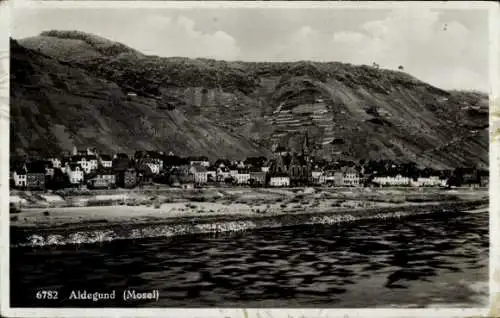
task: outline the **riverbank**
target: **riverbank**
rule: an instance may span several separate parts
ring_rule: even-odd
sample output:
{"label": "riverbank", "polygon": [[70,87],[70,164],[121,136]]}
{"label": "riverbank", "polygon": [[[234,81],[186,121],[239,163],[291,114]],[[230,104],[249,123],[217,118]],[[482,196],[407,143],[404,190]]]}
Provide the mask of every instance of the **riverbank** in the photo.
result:
{"label": "riverbank", "polygon": [[111,206],[93,206],[42,208],[23,208],[20,213],[11,216],[11,244],[16,245],[40,245],[93,243],[118,239],[127,239],[215,232],[238,231],[260,228],[323,223],[333,223],[363,219],[401,217],[425,213],[448,212],[478,209],[487,207],[488,201],[487,191],[474,191],[465,193],[428,191],[354,189],[342,190],[308,188],[304,189],[212,189],[166,193],[156,193],[152,199],[146,197],[142,200],[149,199],[147,205],[129,205],[126,200],[119,201]]}

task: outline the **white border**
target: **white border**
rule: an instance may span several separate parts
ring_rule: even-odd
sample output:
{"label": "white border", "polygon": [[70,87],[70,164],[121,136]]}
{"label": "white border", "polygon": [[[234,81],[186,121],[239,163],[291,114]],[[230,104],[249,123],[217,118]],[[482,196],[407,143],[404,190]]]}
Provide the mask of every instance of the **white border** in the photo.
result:
{"label": "white border", "polygon": [[43,0],[15,0],[12,5],[16,7],[55,8],[116,8],[119,6],[121,8],[174,8],[178,9],[205,8],[264,8],[268,9],[279,8],[295,8],[299,9],[310,8],[361,9],[392,9],[414,7],[425,7],[439,9],[490,9],[495,7],[495,4],[482,1],[435,1],[431,2],[425,1],[335,1],[180,1],[150,1],[146,0],[114,1],[73,1],[67,0],[63,1]]}
{"label": "white border", "polygon": [[[2,254],[0,266],[1,315],[8,317],[57,317],[61,316],[84,317],[129,317],[157,317],[267,317],[272,318],[287,317],[368,317],[372,316],[389,317],[441,317],[500,316],[500,243],[498,232],[500,228],[500,196],[494,195],[500,181],[500,144],[491,140],[490,146],[490,305],[486,308],[459,309],[453,308],[418,309],[245,309],[184,309],[180,308],[162,309],[150,308],[132,309],[43,309],[39,308],[23,309],[10,308],[9,291],[9,195],[8,191],[9,139],[9,131],[8,104],[0,100],[0,134],[2,150],[0,156],[0,198],[1,242],[0,247]],[[388,9],[414,7],[426,7],[438,9],[490,9],[489,27],[490,48],[489,63],[491,88],[490,93],[490,114],[493,110],[500,111],[500,65],[498,61],[500,36],[500,5],[491,2],[377,2],[279,1],[238,1],[232,2],[210,1],[167,1],[46,1],[14,0],[14,2],[0,1],[0,20],[9,19],[9,5],[19,8],[158,8],[270,8],[315,8]],[[10,29],[0,28],[0,54],[8,50]],[[9,92],[8,82],[3,88],[0,84],[0,96]],[[500,123],[500,119],[490,115],[490,128],[496,122]],[[7,21],[0,25],[9,25]]]}

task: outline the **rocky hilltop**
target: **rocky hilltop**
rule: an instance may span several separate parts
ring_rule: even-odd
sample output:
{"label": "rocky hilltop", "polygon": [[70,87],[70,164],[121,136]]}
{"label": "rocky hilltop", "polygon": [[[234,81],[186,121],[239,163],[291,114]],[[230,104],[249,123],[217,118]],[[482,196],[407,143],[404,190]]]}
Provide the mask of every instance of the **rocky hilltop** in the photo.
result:
{"label": "rocky hilltop", "polygon": [[252,62],[233,62],[175,57],[148,56],[124,45],[94,35],[73,31],[48,31],[35,37],[11,41],[11,151],[20,154],[31,152],[51,152],[92,145],[106,152],[132,152],[138,149],[158,149],[182,155],[206,155],[211,158],[225,157],[240,158],[256,155],[269,155],[272,145],[279,144],[296,149],[306,130],[315,147],[317,156],[350,160],[369,159],[391,159],[397,161],[412,161],[435,168],[449,168],[461,165],[488,166],[488,95],[476,92],[448,91],[427,84],[403,72],[333,62],[321,63],[303,61],[290,63]]}

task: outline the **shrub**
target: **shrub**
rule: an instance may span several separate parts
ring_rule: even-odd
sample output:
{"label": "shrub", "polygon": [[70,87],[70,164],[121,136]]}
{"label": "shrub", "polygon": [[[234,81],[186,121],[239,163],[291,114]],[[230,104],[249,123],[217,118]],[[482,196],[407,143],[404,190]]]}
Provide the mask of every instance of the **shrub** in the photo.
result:
{"label": "shrub", "polygon": [[10,217],[10,221],[18,221],[19,219],[20,218],[16,215]]}
{"label": "shrub", "polygon": [[45,216],[49,216],[50,215],[49,211],[44,211],[43,214]]}
{"label": "shrub", "polygon": [[18,208],[12,203],[10,203],[10,214],[16,214],[21,212],[22,211]]}
{"label": "shrub", "polygon": [[155,202],[154,207],[155,209],[159,209],[161,206],[161,204],[159,202]]}
{"label": "shrub", "polygon": [[280,207],[282,208],[286,208],[287,206],[287,204],[281,204]]}

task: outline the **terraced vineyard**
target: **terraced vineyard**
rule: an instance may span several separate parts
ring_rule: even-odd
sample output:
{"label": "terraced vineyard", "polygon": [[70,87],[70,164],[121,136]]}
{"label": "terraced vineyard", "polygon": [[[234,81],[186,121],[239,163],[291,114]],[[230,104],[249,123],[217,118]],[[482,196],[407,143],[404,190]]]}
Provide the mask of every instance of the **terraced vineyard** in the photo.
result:
{"label": "terraced vineyard", "polygon": [[41,36],[11,42],[12,75],[11,82],[11,151],[20,154],[42,150],[52,152],[93,145],[105,152],[133,152],[139,149],[171,151],[181,155],[205,155],[212,159],[223,157],[242,159],[250,155],[269,156],[273,144],[280,143],[296,151],[306,130],[317,156],[336,159],[414,161],[420,165],[436,168],[451,168],[461,165],[480,164],[488,167],[488,96],[478,92],[446,91],[423,82],[403,72],[332,62],[319,63],[304,61],[288,63],[254,62],[233,62],[173,57],[148,56],[118,43],[79,32],[52,31]]}

